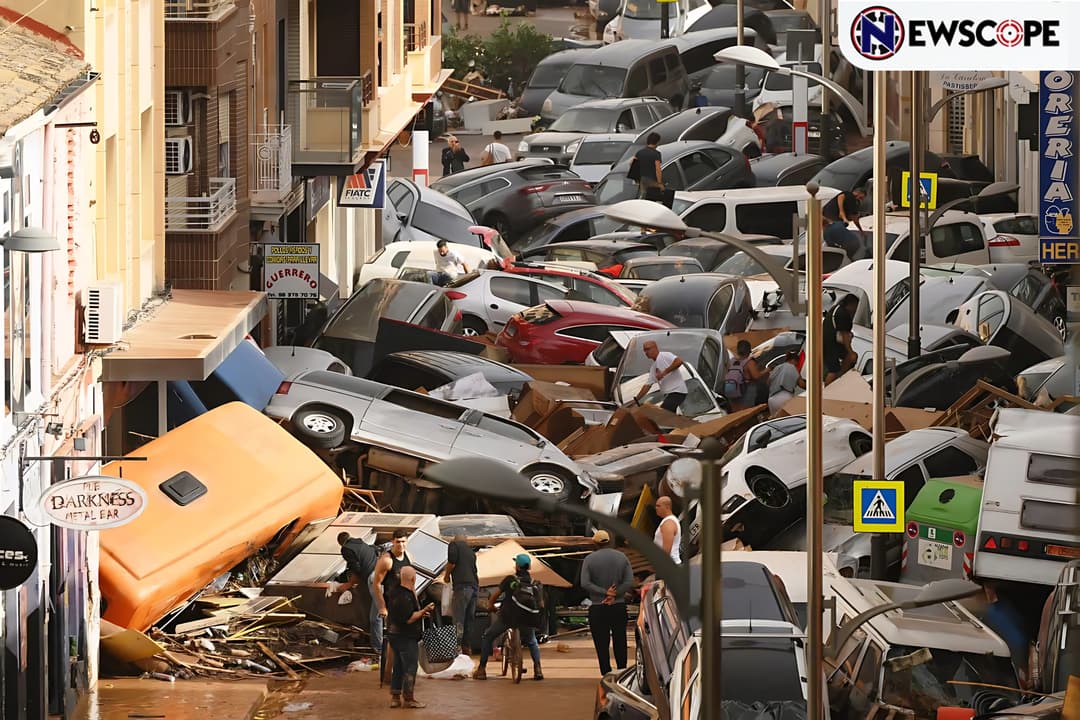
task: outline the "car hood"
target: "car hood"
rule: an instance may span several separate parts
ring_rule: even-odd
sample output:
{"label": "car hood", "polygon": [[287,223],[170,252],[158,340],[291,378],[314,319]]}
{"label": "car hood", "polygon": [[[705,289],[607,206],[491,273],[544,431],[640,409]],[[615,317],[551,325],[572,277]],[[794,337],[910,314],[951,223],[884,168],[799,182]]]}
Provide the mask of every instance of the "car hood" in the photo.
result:
{"label": "car hood", "polygon": [[587,133],[567,132],[542,132],[526,136],[524,140],[530,147],[533,145],[548,145],[564,147],[572,141],[583,138]]}

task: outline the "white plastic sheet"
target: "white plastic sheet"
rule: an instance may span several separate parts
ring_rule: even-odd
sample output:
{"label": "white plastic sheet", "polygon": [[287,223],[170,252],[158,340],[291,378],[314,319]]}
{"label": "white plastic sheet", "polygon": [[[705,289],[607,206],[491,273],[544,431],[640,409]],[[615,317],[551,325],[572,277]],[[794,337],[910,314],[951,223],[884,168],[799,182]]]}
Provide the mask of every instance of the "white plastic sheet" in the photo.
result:
{"label": "white plastic sheet", "polygon": [[463,654],[459,654],[448,667],[433,673],[429,673],[422,670],[417,673],[423,677],[437,679],[456,679],[462,677],[469,677],[475,668],[475,664],[471,657]]}
{"label": "white plastic sheet", "polygon": [[488,382],[482,373],[478,372],[459,379],[451,383],[439,387],[429,391],[431,397],[448,401],[452,401],[488,397],[498,397],[502,395],[495,387]]}

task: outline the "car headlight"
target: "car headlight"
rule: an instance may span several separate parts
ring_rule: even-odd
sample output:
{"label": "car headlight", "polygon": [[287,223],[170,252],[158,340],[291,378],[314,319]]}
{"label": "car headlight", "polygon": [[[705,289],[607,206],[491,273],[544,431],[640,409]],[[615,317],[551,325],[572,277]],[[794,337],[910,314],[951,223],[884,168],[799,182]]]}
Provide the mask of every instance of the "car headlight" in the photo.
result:
{"label": "car headlight", "polygon": [[546,98],[542,105],[542,112],[550,112],[553,106],[550,98]]}
{"label": "car headlight", "polygon": [[565,148],[565,153],[570,154],[575,154],[579,147],[582,142],[581,138],[570,142]]}
{"label": "car headlight", "polygon": [[529,152],[529,143],[523,139],[518,146],[518,152]]}

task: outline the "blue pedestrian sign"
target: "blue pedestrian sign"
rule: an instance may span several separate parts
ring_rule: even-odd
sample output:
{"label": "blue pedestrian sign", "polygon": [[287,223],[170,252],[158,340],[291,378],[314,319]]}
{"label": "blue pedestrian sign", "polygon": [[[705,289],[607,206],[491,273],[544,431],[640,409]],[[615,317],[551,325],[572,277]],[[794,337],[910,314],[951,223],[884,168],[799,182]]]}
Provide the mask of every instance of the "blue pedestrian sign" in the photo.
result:
{"label": "blue pedestrian sign", "polygon": [[[931,210],[937,209],[938,174],[930,172],[920,173],[921,196],[920,201],[920,208]],[[912,203],[911,196],[911,171],[903,171],[901,180],[904,193],[901,201],[902,207],[910,207]]]}
{"label": "blue pedestrian sign", "polygon": [[902,481],[871,481],[854,481],[853,486],[855,499],[853,525],[855,532],[905,532],[904,509],[904,485]]}

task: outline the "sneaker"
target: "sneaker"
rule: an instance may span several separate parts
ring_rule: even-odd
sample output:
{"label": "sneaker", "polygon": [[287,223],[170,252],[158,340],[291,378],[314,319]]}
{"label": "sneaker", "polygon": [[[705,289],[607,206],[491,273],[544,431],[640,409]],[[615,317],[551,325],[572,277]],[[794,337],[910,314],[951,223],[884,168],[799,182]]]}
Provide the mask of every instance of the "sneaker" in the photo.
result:
{"label": "sneaker", "polygon": [[421,709],[426,707],[426,703],[424,703],[414,699],[404,700],[402,707],[407,708],[417,709]]}
{"label": "sneaker", "polygon": [[389,707],[392,708],[398,708],[402,707],[402,701],[400,696],[394,695],[396,696],[392,696]]}

